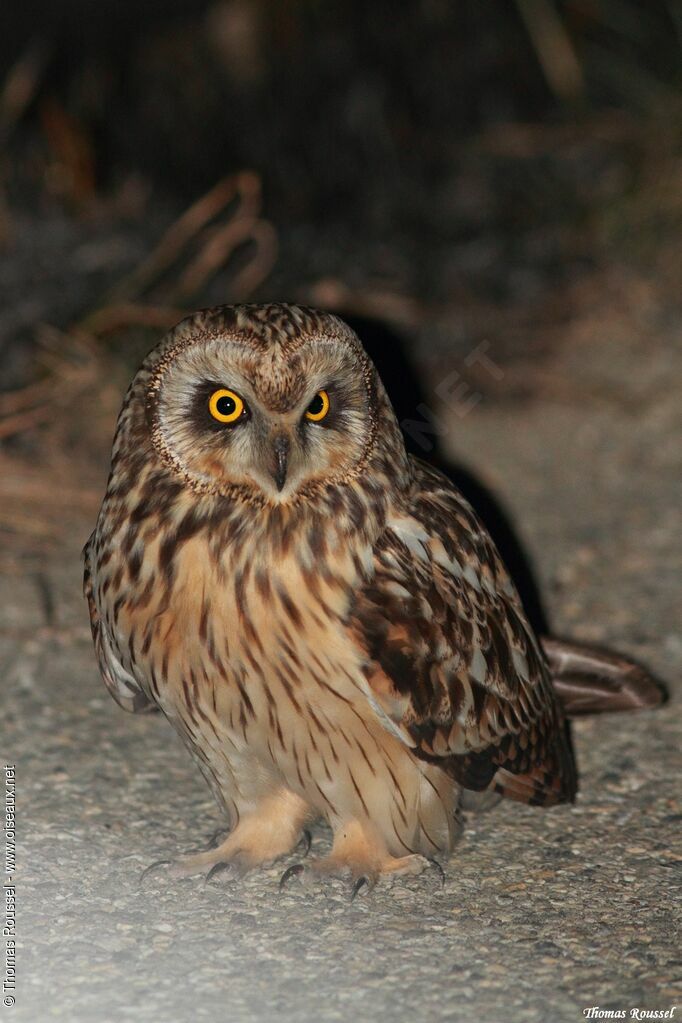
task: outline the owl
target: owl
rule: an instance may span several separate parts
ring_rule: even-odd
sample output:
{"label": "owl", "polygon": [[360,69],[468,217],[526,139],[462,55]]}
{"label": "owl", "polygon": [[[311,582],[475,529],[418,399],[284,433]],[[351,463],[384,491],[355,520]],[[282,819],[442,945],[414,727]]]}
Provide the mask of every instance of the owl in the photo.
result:
{"label": "owl", "polygon": [[265,865],[294,850],[312,820],[325,818],[334,834],[329,855],[308,861],[311,871],[350,874],[357,886],[390,875],[415,873],[451,850],[460,831],[460,807],[504,797],[540,807],[573,801],[577,770],[547,655],[530,628],[510,577],[472,509],[444,475],[409,455],[382,383],[356,335],[336,316],[288,305],[241,305],[206,310],[184,320],[148,355],[128,390],[116,429],[109,482],[96,526],[85,548],[85,589],[100,672],[115,701],[131,712],[159,708],[182,738],[225,812],[230,830],[224,842],[173,864],[176,875]]}

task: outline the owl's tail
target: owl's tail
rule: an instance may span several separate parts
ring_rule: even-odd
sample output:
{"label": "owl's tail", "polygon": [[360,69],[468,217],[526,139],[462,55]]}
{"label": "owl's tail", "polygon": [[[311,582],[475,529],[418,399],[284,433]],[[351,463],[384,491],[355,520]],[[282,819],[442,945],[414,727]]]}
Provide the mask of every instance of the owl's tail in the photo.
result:
{"label": "owl's tail", "polygon": [[543,637],[542,646],[548,659],[554,687],[567,717],[651,708],[666,702],[667,693],[663,685],[638,664],[617,653],[575,642]]}

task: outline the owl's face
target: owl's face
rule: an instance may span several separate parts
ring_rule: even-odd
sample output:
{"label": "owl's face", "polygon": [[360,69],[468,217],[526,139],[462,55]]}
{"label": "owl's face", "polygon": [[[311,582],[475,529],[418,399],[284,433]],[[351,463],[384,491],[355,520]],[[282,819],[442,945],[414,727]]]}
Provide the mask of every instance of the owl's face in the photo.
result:
{"label": "owl's face", "polygon": [[227,332],[189,338],[167,352],[153,373],[147,396],[148,415],[157,452],[200,491],[234,492],[235,488],[273,503],[283,503],[330,482],[344,481],[359,472],[372,444],[375,427],[374,370],[352,334],[347,338],[322,333],[290,339],[286,343],[268,342],[250,332]]}

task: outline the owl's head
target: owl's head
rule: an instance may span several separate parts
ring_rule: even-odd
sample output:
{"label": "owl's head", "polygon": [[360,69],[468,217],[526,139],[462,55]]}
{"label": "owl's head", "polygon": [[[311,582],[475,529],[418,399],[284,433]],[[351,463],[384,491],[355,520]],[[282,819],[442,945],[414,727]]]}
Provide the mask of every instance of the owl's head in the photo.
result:
{"label": "owl's head", "polygon": [[197,314],[179,325],[150,356],[145,364],[146,414],[153,444],[162,461],[200,493],[241,494],[277,505],[313,493],[330,484],[348,482],[363,472],[374,449],[379,423],[393,415],[375,371],[355,334],[339,318],[299,307],[279,305],[259,306],[227,306]]}

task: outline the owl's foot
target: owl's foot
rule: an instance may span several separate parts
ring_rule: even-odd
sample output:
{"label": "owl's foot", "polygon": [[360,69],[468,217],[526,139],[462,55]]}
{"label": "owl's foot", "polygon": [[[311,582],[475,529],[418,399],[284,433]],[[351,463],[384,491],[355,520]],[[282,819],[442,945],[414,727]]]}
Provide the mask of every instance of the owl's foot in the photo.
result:
{"label": "owl's foot", "polygon": [[292,865],[285,871],[280,880],[281,891],[293,877],[301,876],[304,880],[327,876],[350,876],[352,882],[351,901],[364,889],[371,891],[381,878],[421,873],[430,867],[437,870],[443,884],[445,880],[443,868],[436,860],[417,854],[395,857],[389,854],[382,840],[369,829],[358,822],[351,822],[336,832],[332,850],[329,856],[309,861],[306,865],[299,863]]}
{"label": "owl's foot", "polygon": [[420,874],[428,868],[435,868],[438,872],[442,883],[446,882],[442,866],[434,859],[415,854],[399,858],[389,858],[377,864],[355,864],[341,863],[333,856],[311,861],[307,864],[295,863],[284,872],[278,884],[281,892],[293,878],[300,877],[307,882],[316,877],[350,876],[352,882],[351,901],[365,888],[368,892],[372,891],[382,877],[415,874]]}
{"label": "owl's foot", "polygon": [[[292,851],[291,848],[287,848],[282,852],[269,856],[265,859],[258,858],[254,860],[250,855],[245,856],[243,850],[232,853],[228,859],[224,856],[212,865],[205,876],[206,884],[221,873],[228,873],[235,877],[241,877],[255,867],[264,866]],[[303,829],[295,847],[301,844],[303,857],[307,857],[311,848],[312,838],[309,829]],[[174,876],[190,876],[186,873],[180,874],[176,872]],[[202,871],[191,871],[196,874]],[[171,873],[175,872],[171,867]],[[178,863],[175,867],[177,871]]]}
{"label": "owl's foot", "polygon": [[261,802],[254,812],[241,818],[237,825],[222,842],[202,852],[173,861],[158,861],[144,872],[142,880],[155,868],[167,864],[171,876],[177,878],[187,877],[198,874],[205,874],[207,880],[228,869],[239,876],[256,867],[266,865],[291,852],[303,837],[306,856],[310,846],[310,835],[303,828],[303,823],[309,815],[308,805],[293,793],[284,790]]}

